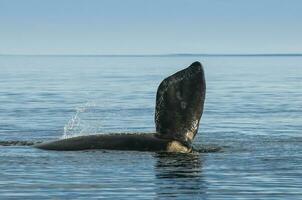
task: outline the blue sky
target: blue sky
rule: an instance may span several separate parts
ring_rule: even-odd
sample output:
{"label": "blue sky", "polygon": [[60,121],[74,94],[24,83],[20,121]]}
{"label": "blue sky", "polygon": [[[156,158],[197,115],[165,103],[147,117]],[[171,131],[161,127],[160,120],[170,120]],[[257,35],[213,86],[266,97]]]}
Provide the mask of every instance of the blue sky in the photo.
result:
{"label": "blue sky", "polygon": [[302,0],[296,0],[23,0],[0,0],[0,54],[154,54],[177,53],[297,53],[302,53]]}

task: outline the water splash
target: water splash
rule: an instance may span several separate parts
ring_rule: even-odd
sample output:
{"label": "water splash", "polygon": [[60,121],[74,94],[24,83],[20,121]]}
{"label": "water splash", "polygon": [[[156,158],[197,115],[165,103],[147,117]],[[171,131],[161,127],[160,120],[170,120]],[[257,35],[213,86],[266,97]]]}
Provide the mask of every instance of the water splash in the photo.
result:
{"label": "water splash", "polygon": [[96,129],[94,129],[84,120],[82,120],[80,116],[84,114],[83,113],[93,112],[96,105],[92,102],[88,102],[76,108],[76,112],[75,113],[64,127],[64,132],[62,138],[66,139],[67,138],[73,137],[81,135],[88,135],[96,132]]}

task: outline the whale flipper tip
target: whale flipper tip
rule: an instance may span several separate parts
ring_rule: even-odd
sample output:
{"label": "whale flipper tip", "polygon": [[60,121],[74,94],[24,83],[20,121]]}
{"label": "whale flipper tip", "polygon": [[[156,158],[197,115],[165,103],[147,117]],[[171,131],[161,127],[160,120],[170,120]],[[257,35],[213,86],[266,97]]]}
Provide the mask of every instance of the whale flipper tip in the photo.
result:
{"label": "whale flipper tip", "polygon": [[192,63],[191,66],[202,66],[202,64],[198,61],[196,61]]}

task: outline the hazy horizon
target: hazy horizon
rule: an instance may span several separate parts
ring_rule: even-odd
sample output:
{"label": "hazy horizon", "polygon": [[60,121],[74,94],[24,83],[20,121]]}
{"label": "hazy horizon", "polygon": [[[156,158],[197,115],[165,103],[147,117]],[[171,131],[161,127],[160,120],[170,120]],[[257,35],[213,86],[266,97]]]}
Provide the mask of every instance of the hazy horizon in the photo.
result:
{"label": "hazy horizon", "polygon": [[0,56],[72,56],[70,57],[75,56],[83,57],[87,56],[88,57],[99,57],[141,57],[166,57],[172,56],[170,57],[177,56],[189,56],[187,57],[194,56],[222,56],[253,56],[302,56],[302,53],[242,53],[244,54],[234,53],[229,54],[227,53],[215,53],[211,54],[207,53],[171,53],[155,54],[151,54],[145,53],[147,54],[0,54]]}
{"label": "hazy horizon", "polygon": [[102,55],[107,54],[111,55],[168,54],[297,54],[302,53],[302,26],[300,25],[302,17],[302,1],[296,0],[283,1],[279,0],[258,0],[248,1],[232,0],[228,1],[214,0],[167,0],[163,1],[157,0],[152,1],[130,0],[126,1],[120,0],[91,0],[87,1],[69,0],[47,0],[43,1],[33,0],[22,1],[14,0],[0,0],[0,22],[1,26],[0,41],[0,54],[28,54],[32,55],[43,54],[67,55],[65,54],[89,55],[93,54]]}

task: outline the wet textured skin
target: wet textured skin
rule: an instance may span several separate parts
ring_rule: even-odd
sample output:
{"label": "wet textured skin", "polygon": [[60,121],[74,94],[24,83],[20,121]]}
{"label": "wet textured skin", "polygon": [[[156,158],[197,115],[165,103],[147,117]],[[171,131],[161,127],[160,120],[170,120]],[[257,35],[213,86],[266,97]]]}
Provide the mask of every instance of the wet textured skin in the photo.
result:
{"label": "wet textured skin", "polygon": [[99,149],[116,150],[139,151],[144,151],[167,152],[181,152],[186,153],[191,152],[192,149],[182,145],[180,142],[167,139],[162,139],[155,136],[155,134],[149,133],[141,134],[103,134],[83,136],[74,137],[35,145],[35,147],[42,149],[49,150],[58,150],[65,151],[80,150]]}
{"label": "wet textured skin", "polygon": [[157,90],[155,115],[156,131],[160,138],[168,138],[177,140],[187,145],[191,145],[192,142],[198,130],[199,124],[203,109],[205,98],[206,87],[203,66],[198,62],[194,62],[191,66],[174,74],[163,80]]}
{"label": "wet textured skin", "polygon": [[34,147],[47,150],[66,150],[64,151],[79,150],[96,149],[146,151],[167,152],[180,152],[185,153],[192,152],[192,142],[198,130],[199,122],[203,111],[203,107],[205,99],[205,94],[206,88],[203,68],[199,62],[194,62],[192,65],[170,76],[163,80],[158,88],[156,100],[155,115],[156,133],[126,134],[105,134],[81,136],[38,144]]}

